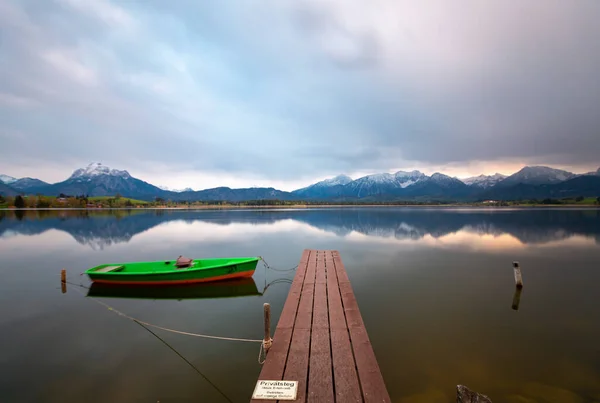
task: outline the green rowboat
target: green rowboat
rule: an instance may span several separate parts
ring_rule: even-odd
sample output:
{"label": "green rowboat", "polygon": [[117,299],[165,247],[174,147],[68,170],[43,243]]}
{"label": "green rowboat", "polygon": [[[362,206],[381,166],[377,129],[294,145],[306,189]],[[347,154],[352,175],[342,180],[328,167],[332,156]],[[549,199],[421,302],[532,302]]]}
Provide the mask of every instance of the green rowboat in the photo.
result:
{"label": "green rowboat", "polygon": [[197,283],[247,277],[252,276],[259,261],[258,257],[220,258],[212,259],[195,259],[184,258],[180,256],[177,260],[164,261],[120,263],[104,264],[89,269],[85,272],[93,282],[116,284],[141,285],[164,285]]}

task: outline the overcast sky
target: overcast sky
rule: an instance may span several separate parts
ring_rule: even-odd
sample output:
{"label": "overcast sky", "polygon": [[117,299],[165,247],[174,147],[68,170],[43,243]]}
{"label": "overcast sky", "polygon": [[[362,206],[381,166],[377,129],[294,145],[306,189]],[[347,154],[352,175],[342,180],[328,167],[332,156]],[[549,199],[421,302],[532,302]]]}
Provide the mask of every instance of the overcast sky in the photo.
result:
{"label": "overcast sky", "polygon": [[461,177],[493,172],[512,173],[527,164],[541,164],[583,172],[600,167],[600,1],[592,0],[510,2],[505,0],[398,0],[348,1],[261,0],[211,1],[1,0],[0,5],[0,173],[19,177],[31,176],[52,182],[66,179],[73,170],[96,160],[157,185],[198,189],[216,186],[274,186],[287,191],[343,172],[355,178],[368,173],[418,169],[428,174],[438,171]]}

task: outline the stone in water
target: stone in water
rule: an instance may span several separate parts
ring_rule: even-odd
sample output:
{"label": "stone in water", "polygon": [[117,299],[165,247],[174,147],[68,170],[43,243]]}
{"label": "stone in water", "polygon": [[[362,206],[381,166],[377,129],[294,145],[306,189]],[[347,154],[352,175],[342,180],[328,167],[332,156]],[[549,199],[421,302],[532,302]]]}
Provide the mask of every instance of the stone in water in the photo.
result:
{"label": "stone in water", "polygon": [[492,401],[485,395],[480,394],[471,390],[463,385],[457,385],[457,403],[492,403]]}

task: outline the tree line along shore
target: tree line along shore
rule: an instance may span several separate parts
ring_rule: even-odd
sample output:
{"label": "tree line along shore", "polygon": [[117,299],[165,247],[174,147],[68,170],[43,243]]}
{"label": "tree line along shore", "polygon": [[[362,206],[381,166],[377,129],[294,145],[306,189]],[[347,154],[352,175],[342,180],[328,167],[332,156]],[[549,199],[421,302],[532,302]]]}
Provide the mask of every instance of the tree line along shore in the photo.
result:
{"label": "tree line along shore", "polygon": [[157,198],[152,201],[137,200],[119,195],[111,196],[70,196],[62,194],[58,196],[28,196],[4,197],[0,195],[0,208],[26,208],[30,209],[65,208],[88,208],[92,209],[107,208],[212,208],[218,207],[223,208],[235,207],[239,208],[278,207],[326,207],[349,206],[475,206],[498,207],[525,206],[600,206],[600,197],[594,198],[586,198],[582,197],[558,199],[551,198],[540,200],[536,199],[508,201],[502,200],[488,200],[472,202],[462,202],[442,200],[429,200],[425,201],[411,200],[393,200],[389,201],[357,200],[330,201],[276,200],[278,199],[235,201],[174,201]]}

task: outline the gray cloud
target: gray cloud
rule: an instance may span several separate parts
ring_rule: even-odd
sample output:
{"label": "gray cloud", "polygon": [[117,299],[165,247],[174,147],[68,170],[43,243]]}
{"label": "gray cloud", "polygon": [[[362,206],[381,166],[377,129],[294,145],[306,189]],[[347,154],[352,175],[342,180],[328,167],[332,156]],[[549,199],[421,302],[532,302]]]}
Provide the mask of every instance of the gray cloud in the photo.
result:
{"label": "gray cloud", "polygon": [[126,6],[121,2],[64,0],[40,2],[0,2],[0,172],[10,173],[19,168],[60,160],[67,171],[98,158],[119,168],[142,172],[155,164],[173,171],[226,172],[274,180],[295,180],[301,177],[330,175],[338,172],[385,171],[409,165],[435,166],[487,161],[492,165],[504,160],[561,165],[600,165],[600,80],[596,79],[600,66],[599,27],[594,18],[600,14],[600,3],[591,1],[528,3],[517,6],[498,1],[482,3],[464,0],[450,8],[444,1],[425,1],[417,8],[411,1],[377,1],[368,5],[353,1],[241,2],[234,8],[208,2],[144,2]]}
{"label": "gray cloud", "polygon": [[377,61],[380,44],[376,35],[371,28],[367,28],[359,30],[354,30],[344,25],[337,17],[334,10],[326,8],[312,6],[300,1],[292,12],[291,20],[299,28],[301,35],[305,35],[315,42],[320,43],[328,58],[341,68],[361,68],[374,67]]}

